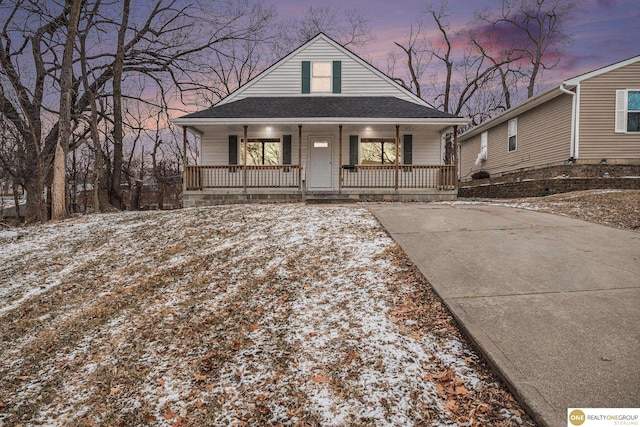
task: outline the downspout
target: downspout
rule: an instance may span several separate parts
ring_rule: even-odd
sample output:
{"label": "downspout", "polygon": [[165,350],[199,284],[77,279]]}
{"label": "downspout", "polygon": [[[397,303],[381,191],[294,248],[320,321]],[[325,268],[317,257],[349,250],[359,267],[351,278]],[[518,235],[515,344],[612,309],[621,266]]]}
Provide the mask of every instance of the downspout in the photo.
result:
{"label": "downspout", "polygon": [[564,82],[559,87],[560,91],[564,93],[568,94],[572,96],[572,109],[571,120],[570,155],[570,162],[571,160],[575,161],[576,155],[575,149],[576,133],[577,109],[577,94],[574,92],[569,90],[564,87]]}

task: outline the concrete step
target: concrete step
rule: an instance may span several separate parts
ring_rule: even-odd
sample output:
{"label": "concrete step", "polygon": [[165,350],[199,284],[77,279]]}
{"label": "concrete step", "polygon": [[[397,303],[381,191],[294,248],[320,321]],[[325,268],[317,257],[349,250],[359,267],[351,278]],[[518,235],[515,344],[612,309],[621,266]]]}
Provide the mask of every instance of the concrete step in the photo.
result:
{"label": "concrete step", "polygon": [[315,192],[311,193],[306,193],[304,199],[306,204],[335,204],[354,203],[360,198],[356,195],[337,194],[330,192]]}

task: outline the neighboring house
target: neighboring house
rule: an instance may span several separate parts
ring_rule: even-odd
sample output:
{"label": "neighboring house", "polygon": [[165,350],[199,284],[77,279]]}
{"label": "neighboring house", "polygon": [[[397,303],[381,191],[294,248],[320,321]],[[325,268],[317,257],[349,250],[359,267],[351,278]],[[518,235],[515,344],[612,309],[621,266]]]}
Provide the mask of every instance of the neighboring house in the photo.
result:
{"label": "neighboring house", "polygon": [[468,120],[438,111],[350,51],[323,34],[319,34],[211,108],[175,119],[173,123],[183,127],[185,139],[188,131],[200,138],[200,165],[186,165],[184,188],[184,206],[220,203],[225,200],[274,199],[302,199],[316,197],[332,197],[366,199],[455,199],[457,191],[455,161],[445,164],[445,134],[454,134],[456,126],[468,124]]}
{"label": "neighboring house", "polygon": [[460,180],[467,181],[477,171],[487,171],[493,176],[523,170],[573,163],[640,164],[640,55],[632,58],[567,80],[558,86],[532,98],[517,106],[466,132],[460,136]]}

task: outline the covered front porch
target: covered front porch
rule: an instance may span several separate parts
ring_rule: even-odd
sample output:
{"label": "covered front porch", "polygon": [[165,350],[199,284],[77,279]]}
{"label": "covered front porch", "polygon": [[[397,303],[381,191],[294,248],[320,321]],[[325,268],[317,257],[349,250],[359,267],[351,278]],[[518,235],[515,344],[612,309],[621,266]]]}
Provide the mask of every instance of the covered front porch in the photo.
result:
{"label": "covered front porch", "polygon": [[417,123],[349,123],[345,124],[315,123],[296,124],[269,121],[261,123],[215,125],[183,126],[185,141],[188,132],[198,135],[200,142],[200,154],[197,164],[186,165],[184,179],[185,206],[190,206],[256,200],[265,201],[302,200],[312,198],[331,198],[357,200],[454,200],[457,193],[457,155],[456,126],[434,123],[425,124]]}

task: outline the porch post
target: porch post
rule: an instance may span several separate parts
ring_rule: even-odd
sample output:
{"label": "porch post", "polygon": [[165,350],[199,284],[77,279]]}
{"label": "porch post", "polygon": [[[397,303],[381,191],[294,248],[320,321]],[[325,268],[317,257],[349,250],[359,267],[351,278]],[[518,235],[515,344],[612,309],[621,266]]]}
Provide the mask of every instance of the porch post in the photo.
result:
{"label": "porch post", "polygon": [[457,125],[453,127],[453,158],[455,167],[454,168],[454,177],[453,175],[454,183],[454,188],[458,188],[458,145],[457,130],[458,126]]}
{"label": "porch post", "polygon": [[183,125],[183,181],[183,191],[186,191],[187,187],[187,168],[188,164],[187,151],[187,127]]}
{"label": "porch post", "polygon": [[247,146],[248,130],[247,132],[248,126],[244,124],[243,129],[244,129],[243,134],[243,144],[244,148],[243,157],[243,185],[245,192],[247,188],[247,168],[246,170],[247,164]]}
{"label": "porch post", "polygon": [[396,125],[395,147],[395,190],[398,190],[399,172],[399,125]]}
{"label": "porch post", "polygon": [[339,170],[339,192],[341,192],[343,180],[343,164],[342,155],[343,125],[339,125],[339,164],[338,162]]}
{"label": "porch post", "polygon": [[301,176],[302,178],[302,161],[301,156],[302,148],[301,150],[302,144],[302,125],[298,125],[298,138],[299,142],[298,151],[298,178],[299,186],[302,191],[302,188],[303,190]]}

